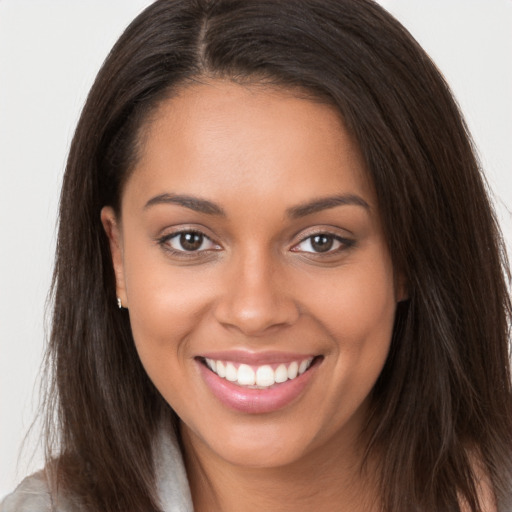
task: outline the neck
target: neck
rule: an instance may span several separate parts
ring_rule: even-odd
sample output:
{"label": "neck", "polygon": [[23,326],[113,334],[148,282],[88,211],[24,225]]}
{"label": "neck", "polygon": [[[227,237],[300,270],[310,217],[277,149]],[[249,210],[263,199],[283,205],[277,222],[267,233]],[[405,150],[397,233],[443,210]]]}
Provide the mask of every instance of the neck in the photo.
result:
{"label": "neck", "polygon": [[185,462],[196,512],[240,512],[261,512],[261,510],[277,510],[284,512],[302,510],[315,510],[315,512],[331,512],[334,504],[337,512],[370,512],[378,510],[376,485],[371,463],[362,468],[362,450],[354,448],[355,442],[349,447],[344,447],[337,439],[294,462],[281,467],[255,467],[235,465],[210,452],[207,446],[185,428],[181,428],[185,454]]}

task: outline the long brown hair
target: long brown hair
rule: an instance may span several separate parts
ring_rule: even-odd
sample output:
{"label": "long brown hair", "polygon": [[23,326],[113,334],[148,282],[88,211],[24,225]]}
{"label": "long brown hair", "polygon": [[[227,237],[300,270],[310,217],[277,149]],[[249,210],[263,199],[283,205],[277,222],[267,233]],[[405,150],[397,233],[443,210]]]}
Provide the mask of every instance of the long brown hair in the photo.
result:
{"label": "long brown hair", "polygon": [[137,158],[141,131],[160,101],[191,80],[212,77],[265,82],[302,89],[335,105],[358,142],[377,193],[382,222],[395,267],[407,281],[408,300],[399,304],[390,354],[372,394],[368,456],[378,452],[382,502],[385,512],[455,511],[463,501],[471,512],[479,512],[477,465],[487,475],[500,511],[512,510],[512,396],[509,353],[511,302],[507,286],[507,266],[503,243],[466,126],[444,79],[410,34],[382,8],[368,0],[158,0],[135,19],[117,42],[100,71],[87,100],[72,143],[62,189],[57,254],[53,285],[54,311],[48,359],[51,378],[47,402],[49,421],[50,448],[48,458],[58,484],[81,500],[90,511],[125,511],[156,510],[151,442],[160,423],[174,414],[145,374],[134,347],[127,311],[117,310],[114,277],[108,243],[100,221],[100,209],[107,204],[118,209],[123,186]]}

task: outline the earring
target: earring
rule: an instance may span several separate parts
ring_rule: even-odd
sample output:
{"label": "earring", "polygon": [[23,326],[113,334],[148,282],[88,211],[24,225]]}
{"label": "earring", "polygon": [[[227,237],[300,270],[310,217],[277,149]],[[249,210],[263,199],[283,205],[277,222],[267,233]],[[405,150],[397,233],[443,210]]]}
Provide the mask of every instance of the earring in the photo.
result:
{"label": "earring", "polygon": [[117,305],[119,309],[122,309],[123,305],[122,307],[122,303],[121,298],[117,297]]}

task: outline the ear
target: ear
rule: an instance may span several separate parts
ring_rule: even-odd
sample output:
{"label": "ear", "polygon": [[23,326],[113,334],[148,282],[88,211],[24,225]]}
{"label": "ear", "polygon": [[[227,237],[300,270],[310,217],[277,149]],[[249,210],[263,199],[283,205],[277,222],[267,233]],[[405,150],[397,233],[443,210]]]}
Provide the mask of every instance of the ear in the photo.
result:
{"label": "ear", "polygon": [[109,240],[110,250],[112,258],[112,262],[116,280],[116,295],[121,300],[123,307],[128,308],[128,301],[126,292],[124,266],[123,249],[123,244],[119,222],[115,213],[112,207],[107,206],[102,208],[101,213],[101,222]]}

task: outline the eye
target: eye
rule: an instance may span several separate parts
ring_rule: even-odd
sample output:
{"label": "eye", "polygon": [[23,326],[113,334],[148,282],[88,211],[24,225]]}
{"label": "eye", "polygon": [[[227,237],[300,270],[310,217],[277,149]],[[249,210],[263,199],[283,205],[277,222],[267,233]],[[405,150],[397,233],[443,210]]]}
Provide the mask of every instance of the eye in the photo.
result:
{"label": "eye", "polygon": [[181,231],[167,236],[160,240],[161,244],[166,246],[172,250],[178,252],[197,252],[220,249],[218,245],[214,243],[211,239],[204,234],[198,231]]}
{"label": "eye", "polygon": [[292,248],[293,252],[317,253],[315,254],[324,253],[334,253],[350,247],[354,245],[354,241],[331,234],[327,233],[317,233],[306,238]]}

